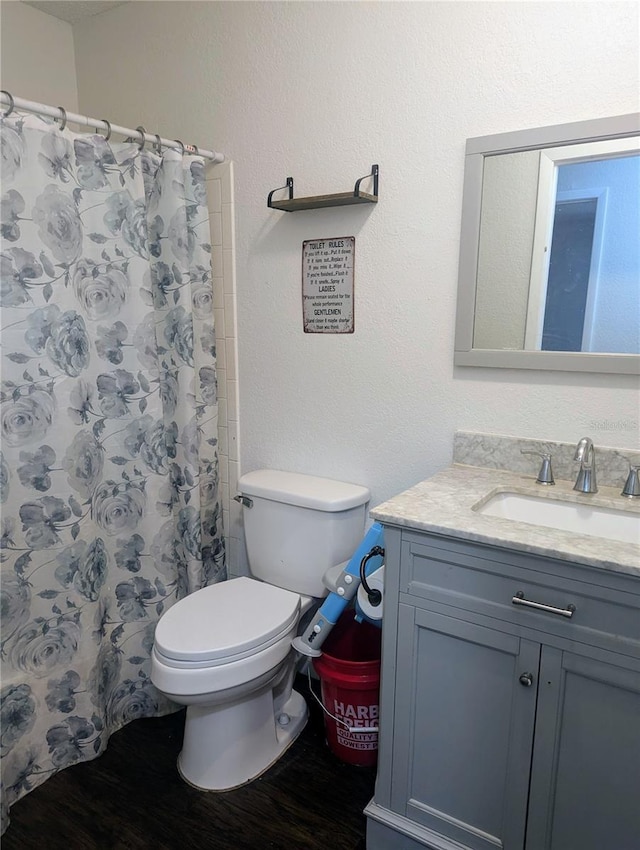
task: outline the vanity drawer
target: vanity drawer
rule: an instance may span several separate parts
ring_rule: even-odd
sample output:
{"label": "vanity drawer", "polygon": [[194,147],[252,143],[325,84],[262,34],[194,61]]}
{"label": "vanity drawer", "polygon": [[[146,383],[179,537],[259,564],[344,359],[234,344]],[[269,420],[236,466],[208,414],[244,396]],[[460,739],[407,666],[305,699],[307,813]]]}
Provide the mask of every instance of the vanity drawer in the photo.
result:
{"label": "vanity drawer", "polygon": [[625,575],[484,545],[405,532],[402,538],[400,592],[410,595],[418,606],[423,599],[505,621],[532,630],[548,633],[632,655],[640,655],[640,580]]}

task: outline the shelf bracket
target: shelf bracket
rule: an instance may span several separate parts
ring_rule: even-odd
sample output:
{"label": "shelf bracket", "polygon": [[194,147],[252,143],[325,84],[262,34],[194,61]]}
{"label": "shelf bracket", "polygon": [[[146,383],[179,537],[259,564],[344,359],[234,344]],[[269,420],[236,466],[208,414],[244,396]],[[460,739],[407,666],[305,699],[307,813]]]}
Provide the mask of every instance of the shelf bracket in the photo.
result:
{"label": "shelf bracket", "polygon": [[370,174],[363,176],[356,181],[354,189],[354,197],[360,197],[360,185],[362,181],[373,177],[373,187],[372,196],[377,198],[378,194],[378,182],[379,168],[378,164],[373,164],[371,168]]}
{"label": "shelf bracket", "polygon": [[293,200],[294,182],[292,177],[287,177],[285,186],[270,191],[268,197],[267,202],[268,208],[274,208],[272,201],[273,195],[278,192],[288,188],[288,198],[290,201]]}

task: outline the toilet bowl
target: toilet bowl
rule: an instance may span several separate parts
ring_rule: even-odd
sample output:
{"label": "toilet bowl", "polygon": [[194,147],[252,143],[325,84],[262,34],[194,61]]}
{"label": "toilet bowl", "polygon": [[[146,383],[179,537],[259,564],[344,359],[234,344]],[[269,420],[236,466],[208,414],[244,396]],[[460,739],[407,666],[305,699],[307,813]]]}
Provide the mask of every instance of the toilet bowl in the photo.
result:
{"label": "toilet bowl", "polygon": [[197,591],[174,606],[159,620],[152,655],[152,682],[173,701],[187,706],[184,743],[177,765],[184,779],[197,787],[210,790],[228,790],[251,781],[267,769],[295,739],[306,723],[307,711],[304,700],[293,693],[278,707],[274,706],[279,685],[283,692],[288,678],[292,680],[296,660],[291,645],[302,609],[312,602],[297,594],[244,576]]}
{"label": "toilet bowl", "polygon": [[[308,712],[303,698],[291,688],[300,657],[290,645],[297,634],[301,616],[325,593],[321,578],[326,569],[348,559],[359,542],[364,525],[364,505],[370,496],[367,488],[299,474],[264,470],[241,477],[239,485],[247,500],[242,511],[257,511],[245,525],[245,536],[254,537],[252,529],[261,531],[262,549],[255,538],[247,549],[265,556],[252,572],[261,572],[260,579],[243,576],[204,588],[180,600],[163,614],[157,625],[151,659],[151,680],[157,688],[176,703],[187,706],[183,746],[177,765],[184,780],[201,789],[223,791],[251,782],[271,766],[295,740],[306,724]],[[293,523],[288,533],[286,519]]]}

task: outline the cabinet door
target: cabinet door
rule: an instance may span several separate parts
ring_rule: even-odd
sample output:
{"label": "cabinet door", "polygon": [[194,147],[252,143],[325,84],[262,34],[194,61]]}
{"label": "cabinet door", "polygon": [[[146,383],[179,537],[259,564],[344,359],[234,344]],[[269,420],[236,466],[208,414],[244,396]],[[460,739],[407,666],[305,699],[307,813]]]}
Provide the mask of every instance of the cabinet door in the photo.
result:
{"label": "cabinet door", "polygon": [[428,610],[400,604],[392,781],[392,809],[428,829],[474,850],[523,850],[540,652],[540,645],[500,630],[488,628]]}
{"label": "cabinet door", "polygon": [[640,666],[636,659],[600,652],[593,658],[544,646],[542,651],[537,722],[531,784],[531,795],[526,850],[637,850],[640,846]]}

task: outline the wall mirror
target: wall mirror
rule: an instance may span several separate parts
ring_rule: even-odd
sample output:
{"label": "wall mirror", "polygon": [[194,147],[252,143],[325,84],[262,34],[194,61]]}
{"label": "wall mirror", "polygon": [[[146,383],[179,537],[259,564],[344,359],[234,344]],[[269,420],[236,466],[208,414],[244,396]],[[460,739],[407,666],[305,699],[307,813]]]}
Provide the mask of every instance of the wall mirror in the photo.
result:
{"label": "wall mirror", "polygon": [[466,146],[455,350],[455,365],[640,374],[640,112],[627,115],[469,139]]}

